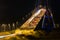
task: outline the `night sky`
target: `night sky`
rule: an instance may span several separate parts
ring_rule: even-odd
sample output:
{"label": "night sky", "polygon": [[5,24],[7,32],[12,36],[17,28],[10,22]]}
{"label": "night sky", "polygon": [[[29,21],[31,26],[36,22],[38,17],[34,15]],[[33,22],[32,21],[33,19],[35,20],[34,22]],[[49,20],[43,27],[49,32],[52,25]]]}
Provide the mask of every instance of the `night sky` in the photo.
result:
{"label": "night sky", "polygon": [[[23,17],[27,14],[31,12],[34,8],[36,3],[36,0],[0,0],[0,23],[7,23],[15,21],[22,18]],[[59,4],[60,6],[60,1],[58,0],[49,0],[49,5],[52,11],[54,16],[54,20],[56,23],[60,23],[60,18],[59,20],[60,16],[59,13],[60,15],[59,9],[60,11]]]}

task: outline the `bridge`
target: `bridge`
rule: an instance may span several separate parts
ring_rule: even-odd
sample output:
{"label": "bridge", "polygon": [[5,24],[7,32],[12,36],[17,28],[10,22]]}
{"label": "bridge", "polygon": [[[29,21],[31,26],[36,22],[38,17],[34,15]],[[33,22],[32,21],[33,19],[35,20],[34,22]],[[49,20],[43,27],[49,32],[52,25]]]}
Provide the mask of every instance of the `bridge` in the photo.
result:
{"label": "bridge", "polygon": [[[24,23],[22,24],[24,25],[22,25],[18,28],[14,30],[10,31],[6,32],[8,31],[0,32],[0,39],[4,39],[4,38],[8,39],[12,37],[15,37],[17,35],[23,35],[27,36],[30,35],[34,36],[36,33],[36,31],[34,31],[38,24],[44,16],[45,15],[47,11],[46,8],[41,8],[39,9],[33,13],[33,15]],[[43,31],[39,31],[40,33],[44,35],[46,33]],[[43,26],[42,25],[42,27],[43,27]]]}
{"label": "bridge", "polygon": [[[34,30],[41,19],[45,13],[46,11],[46,9],[42,8],[38,10],[36,10],[38,11],[34,13],[22,26],[20,26],[19,30],[30,30]],[[17,34],[21,33],[19,31],[18,32],[16,28],[15,32],[16,31],[14,34],[17,32]],[[24,31],[22,31],[22,32],[23,32]],[[0,37],[1,37],[1,36],[0,35]]]}

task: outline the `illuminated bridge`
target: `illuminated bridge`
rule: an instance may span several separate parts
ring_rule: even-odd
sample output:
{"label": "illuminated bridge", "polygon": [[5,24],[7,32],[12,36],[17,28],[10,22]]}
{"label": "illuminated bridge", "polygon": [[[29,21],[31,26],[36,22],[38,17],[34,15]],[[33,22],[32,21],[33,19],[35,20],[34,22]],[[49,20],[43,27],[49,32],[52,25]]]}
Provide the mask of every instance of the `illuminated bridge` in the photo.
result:
{"label": "illuminated bridge", "polygon": [[[18,22],[17,20],[16,25],[14,24],[16,23],[8,24],[8,27],[7,24],[3,24],[1,25],[0,34],[0,39],[2,40],[6,39],[10,39],[12,37],[16,37],[18,35],[25,35],[26,36],[31,35],[37,37],[41,36],[36,34],[37,31],[36,30],[36,28],[39,32],[40,33],[43,35],[47,34],[45,33],[51,30],[53,30],[54,26],[55,27],[53,19],[53,16],[50,10],[51,9],[46,9],[46,7],[42,7],[41,5],[39,6],[33,10],[31,17],[28,17],[28,20],[25,20],[25,24],[24,22],[21,26]],[[41,25],[43,26],[38,26],[38,23],[39,25],[41,21],[42,22]],[[17,37],[18,39],[20,38],[18,37]],[[36,36],[34,35],[38,35]],[[29,15],[30,15],[30,14],[29,13]],[[27,18],[27,15],[26,16]],[[24,18],[23,19],[24,21]],[[11,25],[12,25],[12,26],[11,27]],[[41,30],[38,30],[39,29]],[[23,38],[24,38],[24,37],[23,36]]]}
{"label": "illuminated bridge", "polygon": [[[17,28],[15,27],[15,24],[13,24],[13,27],[12,27],[13,29],[11,30],[11,28],[9,28],[10,29],[10,31],[6,31],[6,25],[3,24],[2,26],[4,27],[2,32],[0,32],[0,38],[7,38],[7,37],[10,38],[10,37],[13,37],[17,35],[25,35],[26,37],[27,35],[34,35],[36,33],[36,31],[34,31],[37,28],[38,23],[42,20],[43,17],[42,26],[38,26],[45,30],[46,28],[44,29],[44,22],[43,21],[44,21],[44,19],[46,16],[47,15],[47,17],[49,17],[52,16],[52,14],[48,14],[46,8],[41,8],[39,9],[32,14],[32,16],[25,23]],[[39,31],[40,33],[44,35],[45,34],[45,31]],[[45,23],[46,25],[48,25],[48,24]],[[9,26],[10,27],[10,24],[8,24]],[[54,22],[52,21],[52,23]],[[18,22],[17,22],[18,25]],[[36,10],[36,9],[35,10]],[[47,13],[47,14],[46,14]],[[49,18],[48,18],[49,19]],[[51,22],[51,21],[50,21]],[[50,24],[51,24],[51,23]],[[50,26],[50,25],[49,25]],[[48,27],[48,26],[47,26]],[[53,26],[52,26],[53,27]],[[47,28],[48,29],[48,28]],[[50,29],[51,30],[51,29]],[[48,30],[49,31],[49,30]]]}

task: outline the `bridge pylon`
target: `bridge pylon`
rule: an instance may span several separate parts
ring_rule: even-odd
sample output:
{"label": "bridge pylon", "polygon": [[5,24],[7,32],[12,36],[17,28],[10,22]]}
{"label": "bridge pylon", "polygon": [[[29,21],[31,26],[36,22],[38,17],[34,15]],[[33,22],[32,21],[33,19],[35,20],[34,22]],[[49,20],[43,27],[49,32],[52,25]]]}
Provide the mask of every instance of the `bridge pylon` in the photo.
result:
{"label": "bridge pylon", "polygon": [[49,32],[54,29],[55,25],[53,18],[53,15],[50,9],[47,9],[47,10],[43,18],[42,25],[42,29],[46,31],[47,32]]}

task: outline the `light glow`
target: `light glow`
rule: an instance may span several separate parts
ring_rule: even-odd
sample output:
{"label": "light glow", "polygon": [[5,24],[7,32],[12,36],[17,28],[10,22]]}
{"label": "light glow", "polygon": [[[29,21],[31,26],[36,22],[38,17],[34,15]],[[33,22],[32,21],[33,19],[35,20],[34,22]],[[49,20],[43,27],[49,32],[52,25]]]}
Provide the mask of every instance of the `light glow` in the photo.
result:
{"label": "light glow", "polygon": [[41,10],[39,10],[29,19],[29,23],[38,15],[40,14]]}

